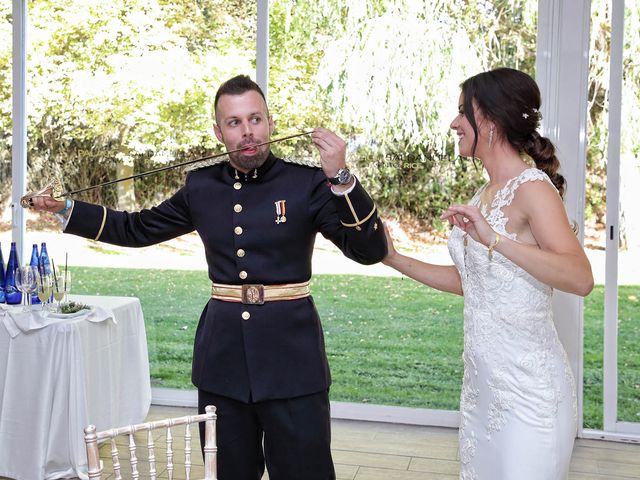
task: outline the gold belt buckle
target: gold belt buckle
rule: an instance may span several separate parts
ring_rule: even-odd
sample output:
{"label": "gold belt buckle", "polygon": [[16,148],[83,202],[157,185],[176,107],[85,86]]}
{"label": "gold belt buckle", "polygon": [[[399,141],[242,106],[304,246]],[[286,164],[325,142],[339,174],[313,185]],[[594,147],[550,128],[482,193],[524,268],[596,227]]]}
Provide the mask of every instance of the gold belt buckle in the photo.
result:
{"label": "gold belt buckle", "polygon": [[242,295],[241,300],[243,304],[260,305],[264,305],[264,285],[260,284],[246,284],[242,286]]}

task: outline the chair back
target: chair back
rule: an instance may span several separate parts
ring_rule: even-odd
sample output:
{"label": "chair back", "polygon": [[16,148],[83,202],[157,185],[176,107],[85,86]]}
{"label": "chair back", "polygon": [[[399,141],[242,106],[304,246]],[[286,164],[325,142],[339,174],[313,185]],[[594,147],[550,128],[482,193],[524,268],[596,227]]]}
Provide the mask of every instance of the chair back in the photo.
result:
{"label": "chair back", "polygon": [[[115,480],[123,480],[123,474],[130,475],[130,479],[139,479],[144,472],[144,478],[155,480],[161,474],[171,480],[177,467],[183,463],[174,458],[179,452],[174,452],[172,428],[184,425],[184,461],[185,479],[190,480],[192,475],[191,446],[192,442],[191,425],[205,421],[204,469],[204,480],[217,480],[216,414],[214,406],[206,406],[204,414],[171,418],[97,432],[95,425],[90,425],[84,429],[88,466],[88,476],[90,480],[101,480],[103,470],[103,462],[100,458],[98,443],[109,439],[111,446],[111,460]],[[134,437],[137,432],[146,432],[146,441],[145,452],[139,452]],[[156,462],[156,450],[166,452],[166,462]],[[120,455],[128,451],[127,460],[129,465],[121,465]],[[128,436],[126,444],[121,443],[119,451],[117,438]],[[158,432],[166,431],[163,441]],[[162,443],[157,448],[154,440]],[[142,468],[143,461],[146,466]]]}

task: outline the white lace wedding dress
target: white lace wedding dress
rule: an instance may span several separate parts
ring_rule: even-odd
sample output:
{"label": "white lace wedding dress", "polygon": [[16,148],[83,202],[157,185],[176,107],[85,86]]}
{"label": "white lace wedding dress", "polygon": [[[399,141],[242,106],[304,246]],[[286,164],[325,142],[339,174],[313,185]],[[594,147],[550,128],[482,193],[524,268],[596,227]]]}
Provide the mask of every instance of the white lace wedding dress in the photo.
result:
{"label": "white lace wedding dress", "polygon": [[[567,478],[577,423],[575,385],[566,354],[559,340],[552,318],[552,288],[540,282],[499,253],[493,251],[493,259],[489,260],[487,247],[468,237],[465,248],[464,232],[455,226],[449,238],[450,253],[460,273],[464,295],[464,373],[460,404],[461,420],[459,434],[460,480],[563,480]],[[507,233],[508,219],[501,210],[511,203],[518,187],[526,181],[550,181],[544,172],[531,168],[512,179],[496,194],[491,205],[485,209],[480,204],[481,188],[470,203],[479,207],[497,233],[517,241],[516,235]]]}

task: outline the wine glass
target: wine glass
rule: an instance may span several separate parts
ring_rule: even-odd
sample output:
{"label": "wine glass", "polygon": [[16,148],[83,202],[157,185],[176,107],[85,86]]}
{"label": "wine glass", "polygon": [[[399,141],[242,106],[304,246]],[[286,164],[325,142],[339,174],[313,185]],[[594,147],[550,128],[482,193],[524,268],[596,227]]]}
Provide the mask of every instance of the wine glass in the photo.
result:
{"label": "wine glass", "polygon": [[58,303],[57,307],[57,311],[60,312],[61,308],[61,303],[64,298],[68,288],[70,287],[70,272],[67,272],[66,279],[68,281],[65,281],[65,276],[64,272],[62,273],[57,273],[53,278],[52,288],[54,300]]}
{"label": "wine glass", "polygon": [[23,311],[29,311],[31,304],[31,293],[37,289],[37,279],[38,273],[37,268],[29,265],[22,267],[18,267],[15,271],[16,286],[22,292]]}
{"label": "wine glass", "polygon": [[53,288],[53,279],[52,274],[40,273],[37,278],[37,290],[36,288],[37,295],[41,302],[43,310],[49,310],[48,305],[50,305],[50,299],[52,294]]}

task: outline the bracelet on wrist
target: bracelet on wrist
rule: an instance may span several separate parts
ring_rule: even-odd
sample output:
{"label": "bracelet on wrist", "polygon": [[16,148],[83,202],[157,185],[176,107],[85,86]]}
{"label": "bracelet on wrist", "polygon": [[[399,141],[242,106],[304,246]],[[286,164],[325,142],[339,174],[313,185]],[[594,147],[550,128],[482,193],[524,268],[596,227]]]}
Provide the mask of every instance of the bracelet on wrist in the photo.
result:
{"label": "bracelet on wrist", "polygon": [[494,249],[500,241],[501,237],[496,231],[495,233],[494,231],[495,237],[494,241],[489,244],[488,247],[488,258],[491,262],[492,259]]}

